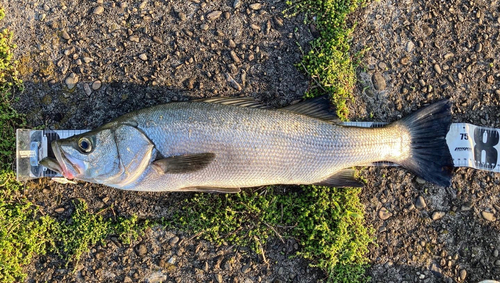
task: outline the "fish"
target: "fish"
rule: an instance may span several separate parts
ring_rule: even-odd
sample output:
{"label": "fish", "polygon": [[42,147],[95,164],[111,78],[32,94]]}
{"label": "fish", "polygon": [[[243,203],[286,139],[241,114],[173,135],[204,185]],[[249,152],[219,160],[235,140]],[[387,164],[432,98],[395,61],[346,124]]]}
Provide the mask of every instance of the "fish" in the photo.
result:
{"label": "fish", "polygon": [[213,98],[157,105],[126,114],[96,129],[69,138],[52,141],[51,146],[54,154],[39,161],[42,165],[60,173],[67,179],[96,183],[119,189],[141,191],[186,191],[236,193],[242,188],[281,184],[301,185],[310,184],[340,187],[362,187],[365,183],[355,178],[353,167],[366,165],[381,161],[396,163],[425,180],[440,186],[450,186],[453,167],[453,161],[445,139],[451,123],[451,103],[447,100],[438,101],[382,128],[367,128],[340,126],[336,122],[329,98],[323,96],[286,107],[275,109],[268,108],[250,98]]}

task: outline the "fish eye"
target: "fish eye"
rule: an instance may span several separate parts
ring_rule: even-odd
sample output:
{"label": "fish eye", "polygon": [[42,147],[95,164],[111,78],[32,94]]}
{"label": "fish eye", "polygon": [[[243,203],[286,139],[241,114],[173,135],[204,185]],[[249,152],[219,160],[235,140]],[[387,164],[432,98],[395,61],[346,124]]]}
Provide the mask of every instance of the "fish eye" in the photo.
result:
{"label": "fish eye", "polygon": [[92,145],[91,141],[87,138],[85,137],[81,137],[78,142],[78,147],[79,145],[80,150],[86,153],[88,153],[92,151]]}

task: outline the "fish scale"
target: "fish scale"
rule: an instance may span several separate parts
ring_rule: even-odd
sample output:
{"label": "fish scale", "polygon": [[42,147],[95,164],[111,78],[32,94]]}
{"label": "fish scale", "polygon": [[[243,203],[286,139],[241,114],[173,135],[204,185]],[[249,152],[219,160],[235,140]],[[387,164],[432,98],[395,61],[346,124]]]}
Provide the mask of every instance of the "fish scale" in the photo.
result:
{"label": "fish scale", "polygon": [[[319,182],[338,171],[353,164],[368,163],[381,159],[379,150],[381,145],[392,147],[391,129],[364,129],[341,127],[328,122],[298,114],[280,111],[247,108],[210,103],[189,102],[162,105],[138,112],[134,119],[138,126],[151,140],[162,156],[173,156],[207,152],[214,152],[216,157],[214,162],[201,171],[184,174],[161,175],[151,168],[142,179],[126,188],[140,188],[144,186],[151,190],[164,190],[165,184],[173,190],[185,187],[238,187],[259,186],[272,183],[283,184],[305,184]],[[165,122],[152,127],[143,126],[150,120],[160,120],[160,116]]]}

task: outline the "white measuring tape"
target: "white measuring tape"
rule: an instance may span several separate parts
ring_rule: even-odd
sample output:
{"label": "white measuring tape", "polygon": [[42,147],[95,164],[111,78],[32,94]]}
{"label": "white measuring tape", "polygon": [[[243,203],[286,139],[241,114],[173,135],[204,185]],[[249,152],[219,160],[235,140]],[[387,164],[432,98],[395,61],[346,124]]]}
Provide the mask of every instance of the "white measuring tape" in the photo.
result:
{"label": "white measuring tape", "polygon": [[[452,123],[446,139],[455,167],[466,167],[494,172],[500,172],[499,155],[500,147],[499,142],[500,136],[499,129],[483,127],[465,123]],[[16,167],[18,180],[23,181],[36,178],[45,177],[61,177],[61,175],[42,166],[38,162],[45,157],[49,155],[50,150],[49,145],[52,140],[65,138],[88,131],[89,130],[41,130],[19,129],[16,132]],[[379,122],[345,122],[341,124],[345,126],[368,127],[382,127],[388,123]],[[373,165],[394,165],[396,164],[381,162]]]}

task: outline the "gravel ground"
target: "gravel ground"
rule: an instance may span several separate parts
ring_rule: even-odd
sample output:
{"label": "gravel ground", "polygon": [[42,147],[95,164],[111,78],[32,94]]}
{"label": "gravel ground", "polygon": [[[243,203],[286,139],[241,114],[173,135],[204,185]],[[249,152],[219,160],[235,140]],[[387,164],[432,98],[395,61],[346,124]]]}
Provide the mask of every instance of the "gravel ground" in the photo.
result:
{"label": "gravel ground", "polygon": [[[286,105],[302,96],[308,86],[308,79],[293,67],[302,57],[298,45],[306,48],[313,35],[300,17],[290,19],[283,17],[284,1],[143,1],[4,1],[7,16],[1,24],[14,32],[21,75],[26,87],[15,107],[21,112],[27,114],[29,125],[55,129],[76,129],[96,127],[122,114],[156,104],[218,95],[229,96],[241,95],[252,96],[274,106]],[[495,110],[500,102],[499,39],[499,1],[397,1],[383,0],[374,2],[352,15],[351,20],[358,23],[353,35],[353,52],[365,51],[358,73],[359,84],[355,91],[356,103],[350,103],[352,120],[394,121],[428,103],[447,97],[452,100],[453,121],[500,128],[500,114]],[[485,279],[500,279],[499,232],[500,191],[498,174],[461,168],[456,170],[452,187],[444,188],[430,185],[404,170],[395,168],[370,168],[362,171],[369,183],[361,196],[366,208],[367,225],[375,227],[376,244],[370,247],[369,257],[373,265],[369,272],[373,282],[475,282]],[[145,235],[130,245],[123,245],[114,238],[93,248],[82,260],[75,274],[64,267],[56,256],[38,257],[26,270],[30,282],[46,281],[97,282],[110,281],[133,282],[316,282],[325,276],[319,270],[308,267],[308,261],[288,258],[297,248],[296,243],[273,241],[266,247],[269,266],[259,256],[247,250],[230,246],[217,247],[178,231],[149,229]],[[140,217],[157,219],[171,214],[189,194],[125,192],[91,184],[61,185],[45,180],[29,182],[31,198],[45,213],[66,220],[74,210],[71,199],[84,198],[92,211],[113,205],[115,214],[122,216],[136,214]]]}

